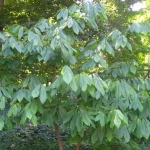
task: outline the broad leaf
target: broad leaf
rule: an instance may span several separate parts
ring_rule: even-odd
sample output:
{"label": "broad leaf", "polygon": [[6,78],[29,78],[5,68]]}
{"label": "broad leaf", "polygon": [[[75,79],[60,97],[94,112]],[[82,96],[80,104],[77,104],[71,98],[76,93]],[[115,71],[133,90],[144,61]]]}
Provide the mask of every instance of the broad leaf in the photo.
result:
{"label": "broad leaf", "polygon": [[65,66],[65,68],[64,66],[61,72],[61,73],[63,76],[63,80],[68,84],[73,80],[74,76],[72,70],[67,66]]}

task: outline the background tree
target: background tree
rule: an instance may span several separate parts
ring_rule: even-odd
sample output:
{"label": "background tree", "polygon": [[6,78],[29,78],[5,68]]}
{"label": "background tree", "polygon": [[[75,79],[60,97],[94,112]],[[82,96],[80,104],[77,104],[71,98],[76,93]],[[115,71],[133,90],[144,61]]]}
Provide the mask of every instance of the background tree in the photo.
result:
{"label": "background tree", "polygon": [[53,16],[57,13],[59,9],[63,7],[67,7],[71,5],[74,1],[72,0],[42,0],[44,1],[36,0],[28,0],[30,1],[24,0],[26,1],[18,0],[19,1],[11,0],[5,0],[5,2],[3,6],[3,0],[0,1],[2,3],[3,7],[3,11],[1,11],[0,16],[0,24],[4,26],[14,24],[23,24],[30,27],[32,25],[36,23],[40,18],[45,17],[43,18],[48,18]]}

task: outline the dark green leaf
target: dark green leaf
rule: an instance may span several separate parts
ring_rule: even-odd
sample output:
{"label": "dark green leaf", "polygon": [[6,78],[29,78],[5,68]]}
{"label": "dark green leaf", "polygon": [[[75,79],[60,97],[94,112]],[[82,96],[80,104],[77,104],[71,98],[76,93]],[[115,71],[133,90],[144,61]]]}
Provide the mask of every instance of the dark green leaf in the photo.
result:
{"label": "dark green leaf", "polygon": [[81,113],[82,117],[82,121],[88,126],[90,126],[91,122],[91,118],[90,120],[89,115],[87,111],[82,110]]}
{"label": "dark green leaf", "polygon": [[105,116],[103,112],[99,112],[98,116],[96,116],[95,121],[100,121],[101,128],[102,127],[106,126],[105,125]]}
{"label": "dark green leaf", "polygon": [[93,133],[91,137],[91,140],[92,144],[96,143],[96,142],[98,139],[98,130],[96,129]]}

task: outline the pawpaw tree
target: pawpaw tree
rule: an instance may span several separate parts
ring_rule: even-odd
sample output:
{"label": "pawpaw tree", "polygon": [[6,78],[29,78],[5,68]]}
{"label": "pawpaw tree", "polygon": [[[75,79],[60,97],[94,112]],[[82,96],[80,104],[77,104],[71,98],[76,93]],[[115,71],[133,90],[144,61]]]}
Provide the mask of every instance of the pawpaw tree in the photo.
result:
{"label": "pawpaw tree", "polygon": [[58,13],[56,18],[40,19],[34,26],[29,29],[19,25],[15,25],[11,26],[0,33],[0,41],[1,45],[0,50],[0,109],[2,110],[8,107],[8,111],[0,116],[0,130],[9,129],[18,124],[24,125],[25,123],[30,121],[36,126],[39,124],[46,124],[50,127],[55,128],[59,149],[63,150],[63,144],[60,137],[60,127],[64,130],[68,130],[70,134],[68,139],[78,144],[75,150],[78,150],[83,141],[90,140],[93,145],[98,145],[101,143],[113,141],[131,142],[131,135],[140,138],[148,138],[150,134],[150,123],[149,119],[150,109],[150,80],[142,77],[138,71],[138,62],[131,58],[124,58],[126,53],[131,54],[134,50],[131,43],[133,36],[148,35],[150,31],[150,26],[149,22],[135,22],[128,27],[123,33],[116,29],[104,36],[94,36],[91,38],[84,38],[88,31],[98,32],[97,20],[107,21],[106,10],[101,3],[86,1],[82,3],[73,5],[68,8],[61,9]]}

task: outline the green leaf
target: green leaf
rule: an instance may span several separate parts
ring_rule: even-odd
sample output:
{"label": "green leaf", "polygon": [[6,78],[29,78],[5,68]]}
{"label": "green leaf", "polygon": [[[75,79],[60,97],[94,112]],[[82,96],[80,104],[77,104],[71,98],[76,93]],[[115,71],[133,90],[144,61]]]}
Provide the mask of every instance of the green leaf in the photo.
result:
{"label": "green leaf", "polygon": [[7,98],[11,98],[11,96],[8,91],[7,91],[3,88],[1,86],[1,89],[3,93],[3,95],[7,97]]}
{"label": "green leaf", "polygon": [[69,27],[67,28],[71,28],[73,25],[73,20],[71,18],[68,22],[67,26]]}
{"label": "green leaf", "polygon": [[40,96],[40,100],[42,104],[44,104],[47,98],[46,89],[46,87],[42,85],[41,87]]}
{"label": "green leaf", "polygon": [[81,20],[78,20],[78,22],[83,30],[85,27],[85,23],[83,19],[79,19]]}
{"label": "green leaf", "polygon": [[42,107],[40,102],[37,103],[37,107],[38,113],[39,111],[42,115],[43,113],[43,107]]}
{"label": "green leaf", "polygon": [[146,120],[144,119],[142,119],[141,124],[142,128],[141,126],[142,132],[141,130],[143,137],[148,138],[149,137],[149,133],[147,128],[146,127]]}
{"label": "green leaf", "polygon": [[22,85],[23,83],[23,87],[26,87],[29,83],[29,79],[31,78],[28,77],[24,79]]}
{"label": "green leaf", "polygon": [[121,45],[122,40],[121,37],[119,37],[116,42],[115,47],[116,51]]}
{"label": "green leaf", "polygon": [[80,74],[80,86],[83,92],[85,92],[87,89],[88,79],[87,79],[85,74]]}
{"label": "green leaf", "polygon": [[21,118],[20,124],[22,124],[22,126],[25,122],[27,118],[26,115],[26,113],[24,112]]}
{"label": "green leaf", "polygon": [[76,4],[74,4],[69,7],[69,12],[70,14],[74,14],[76,11],[78,7]]}
{"label": "green leaf", "polygon": [[5,124],[7,128],[7,130],[9,130],[13,128],[13,126],[11,120],[11,118],[10,120],[7,116],[5,119]]}
{"label": "green leaf", "polygon": [[59,114],[62,119],[66,116],[67,112],[62,106],[59,106]]}
{"label": "green leaf", "polygon": [[142,126],[141,121],[138,117],[137,121],[136,132],[135,131],[136,136],[140,139],[142,136]]}
{"label": "green leaf", "polygon": [[3,51],[10,47],[9,40],[6,40],[4,44],[2,46],[2,51]]}
{"label": "green leaf", "polygon": [[63,9],[58,13],[57,18],[58,21],[63,15]]}
{"label": "green leaf", "polygon": [[40,35],[41,35],[41,33],[39,29],[35,27],[34,29],[37,34]]}
{"label": "green leaf", "polygon": [[12,105],[9,110],[7,114],[8,118],[9,117],[12,115],[16,116],[18,111],[17,105]]}
{"label": "green leaf", "polygon": [[27,118],[30,119],[32,118],[32,114],[30,110],[26,110],[25,113]]}
{"label": "green leaf", "polygon": [[107,65],[106,60],[104,60],[102,56],[98,56],[100,57],[99,63],[100,61],[101,66],[105,68],[108,68],[108,63]]}
{"label": "green leaf", "polygon": [[63,76],[63,80],[68,84],[73,80],[74,76],[72,71],[68,66],[64,66],[61,72],[61,73]]}
{"label": "green leaf", "polygon": [[75,109],[73,109],[68,112],[67,113],[65,117],[64,119],[63,117],[63,122],[64,124],[70,121],[75,111]]}
{"label": "green leaf", "polygon": [[79,27],[78,23],[74,20],[73,21],[73,31],[77,34],[79,34]]}
{"label": "green leaf", "polygon": [[97,75],[93,75],[94,82],[95,86],[97,89],[97,91],[98,89],[103,96],[105,93],[103,86],[100,79]]}
{"label": "green leaf", "polygon": [[4,127],[4,122],[2,118],[0,116],[0,129],[1,131]]}
{"label": "green leaf", "polygon": [[1,32],[0,34],[0,39],[5,40],[5,38],[3,34]]}
{"label": "green leaf", "polygon": [[32,92],[32,97],[34,98],[39,96],[40,86],[41,85],[37,85],[33,91]]}
{"label": "green leaf", "polygon": [[101,128],[102,127],[106,126],[105,125],[105,116],[103,112],[99,112],[99,114],[100,115],[96,116],[95,121],[100,121]]}
{"label": "green leaf", "polygon": [[106,41],[106,50],[110,55],[114,56],[115,54],[113,49],[111,45]]}
{"label": "green leaf", "polygon": [[117,99],[119,99],[121,95],[121,83],[118,81],[117,81],[114,83],[116,88],[115,89],[115,95]]}
{"label": "green leaf", "polygon": [[91,140],[92,144],[96,143],[98,140],[98,130],[96,129],[93,133],[91,137]]}
{"label": "green leaf", "polygon": [[72,130],[71,131],[71,136],[74,138],[76,136],[77,132],[76,128]]}
{"label": "green leaf", "polygon": [[90,126],[91,122],[91,118],[90,120],[89,115],[87,111],[83,110],[81,110],[82,120],[87,126]]}
{"label": "green leaf", "polygon": [[55,36],[52,40],[50,45],[53,50],[55,50],[55,49],[57,45],[57,38]]}
{"label": "green leaf", "polygon": [[95,90],[94,86],[89,86],[88,89],[88,91],[92,97],[95,97]]}
{"label": "green leaf", "polygon": [[2,96],[0,99],[0,108],[2,111],[5,107],[5,103],[6,101],[4,97]]}
{"label": "green leaf", "polygon": [[30,109],[33,114],[36,114],[38,107],[37,101],[35,100],[34,100],[31,102]]}
{"label": "green leaf", "polygon": [[23,36],[23,32],[24,28],[22,27],[21,26],[18,32],[18,37],[20,40]]}
{"label": "green leaf", "polygon": [[114,124],[117,128],[119,128],[121,124],[121,121],[117,113],[115,113]]}
{"label": "green leaf", "polygon": [[111,129],[107,129],[107,134],[106,135],[109,142],[111,141],[113,137],[112,132],[112,130]]}
{"label": "green leaf", "polygon": [[47,113],[49,114],[46,113],[42,118],[42,123],[43,123],[49,126],[50,127],[54,126],[53,125],[53,121],[54,123],[52,116],[52,114]]}
{"label": "green leaf", "polygon": [[120,110],[116,110],[116,112],[118,116],[121,120],[124,120],[124,116]]}
{"label": "green leaf", "polygon": [[101,20],[108,20],[107,16],[106,15],[102,10],[99,15]]}
{"label": "green leaf", "polygon": [[22,101],[25,95],[24,96],[24,91],[21,89],[15,93],[14,98],[15,99],[17,99],[20,103]]}
{"label": "green leaf", "polygon": [[62,76],[58,76],[55,81],[51,84],[51,87],[55,89],[56,88],[58,88],[61,84],[62,80]]}
{"label": "green leaf", "polygon": [[122,139],[124,135],[124,127],[124,126],[120,128],[122,129],[116,129],[116,132],[118,139]]}
{"label": "green leaf", "polygon": [[130,70],[134,75],[136,72],[136,68],[134,64],[131,64],[130,66]]}
{"label": "green leaf", "polygon": [[99,140],[102,141],[106,133],[105,134],[105,129],[103,128],[98,128],[98,132],[97,130]]}
{"label": "green leaf", "polygon": [[114,110],[112,111],[110,111],[107,118],[107,122],[110,122],[110,128],[112,129],[114,126],[114,122],[115,114],[116,114]]}
{"label": "green leaf", "polygon": [[82,130],[83,126],[82,117],[80,111],[78,111],[76,124],[78,132],[80,132]]}
{"label": "green leaf", "polygon": [[95,56],[94,54],[94,60],[96,63],[100,61],[101,58],[100,57],[97,53]]}
{"label": "green leaf", "polygon": [[33,114],[31,120],[34,126],[37,126],[37,117],[34,115]]}
{"label": "green leaf", "polygon": [[68,15],[68,9],[65,9],[63,12],[63,19],[67,19]]}
{"label": "green leaf", "polygon": [[124,63],[121,64],[121,69],[125,77],[126,75],[127,77],[128,70],[128,66]]}
{"label": "green leaf", "polygon": [[127,44],[126,44],[128,49],[131,51],[132,51],[132,47],[130,43],[128,41]]}
{"label": "green leaf", "polygon": [[99,99],[101,95],[99,91],[97,90],[95,93],[95,98],[98,100]]}
{"label": "green leaf", "polygon": [[75,93],[78,89],[78,88],[74,79],[70,82],[70,86]]}
{"label": "green leaf", "polygon": [[75,126],[76,128],[77,116],[77,111],[75,110],[71,120],[70,121],[70,130],[74,130]]}
{"label": "green leaf", "polygon": [[77,61],[75,56],[69,54],[68,57],[69,62],[74,65],[75,65],[75,64]]}

